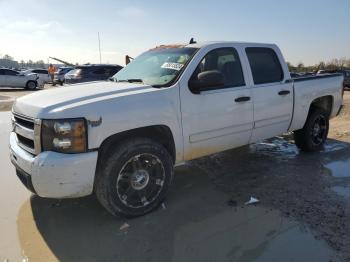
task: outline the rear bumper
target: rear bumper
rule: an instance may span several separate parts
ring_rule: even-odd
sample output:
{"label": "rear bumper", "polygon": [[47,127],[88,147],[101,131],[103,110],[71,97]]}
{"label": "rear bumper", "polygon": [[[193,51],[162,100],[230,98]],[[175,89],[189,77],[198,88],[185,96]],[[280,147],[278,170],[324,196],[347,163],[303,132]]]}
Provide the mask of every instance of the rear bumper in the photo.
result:
{"label": "rear bumper", "polygon": [[65,154],[48,151],[49,152],[43,152],[36,156],[32,155],[17,145],[17,141],[15,133],[11,133],[10,138],[10,153],[11,161],[16,168],[17,174],[24,185],[31,191],[42,197],[55,198],[71,198],[85,196],[91,194],[93,190],[94,179],[98,152],[92,152],[77,154]]}

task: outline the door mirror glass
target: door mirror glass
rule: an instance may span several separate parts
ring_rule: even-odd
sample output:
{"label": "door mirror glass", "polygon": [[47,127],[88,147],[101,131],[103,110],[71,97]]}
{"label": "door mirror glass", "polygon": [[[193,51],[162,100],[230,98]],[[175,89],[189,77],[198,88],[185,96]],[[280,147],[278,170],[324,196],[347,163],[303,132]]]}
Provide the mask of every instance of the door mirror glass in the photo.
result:
{"label": "door mirror glass", "polygon": [[210,90],[210,89],[223,87],[224,85],[224,75],[218,70],[208,70],[210,71],[206,71],[199,73],[195,79],[190,80],[189,85],[190,90],[194,93],[198,94],[202,91]]}

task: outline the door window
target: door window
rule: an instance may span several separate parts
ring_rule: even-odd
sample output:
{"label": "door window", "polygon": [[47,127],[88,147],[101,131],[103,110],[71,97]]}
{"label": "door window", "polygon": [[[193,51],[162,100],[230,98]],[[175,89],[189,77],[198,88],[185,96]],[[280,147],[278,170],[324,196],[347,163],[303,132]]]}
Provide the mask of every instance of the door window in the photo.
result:
{"label": "door window", "polygon": [[18,73],[17,71],[5,69],[5,75],[15,76],[19,74]]}
{"label": "door window", "polygon": [[37,69],[39,70],[35,70],[31,71],[34,73],[41,74],[48,74],[48,71],[47,70],[43,70]]}
{"label": "door window", "polygon": [[278,82],[282,81],[284,77],[282,67],[278,58],[276,54],[273,49],[267,48],[260,48],[253,47],[255,48],[246,48],[246,52],[250,65],[253,77],[254,83],[256,85],[261,84]]}
{"label": "door window", "polygon": [[93,75],[101,76],[105,74],[106,72],[105,68],[98,68],[91,72],[92,76]]}
{"label": "door window", "polygon": [[223,85],[218,87],[214,87],[206,88],[206,90],[211,90],[225,88],[235,87],[240,86],[244,86],[245,84],[242,67],[237,51],[233,48],[220,48],[211,51],[204,57],[197,67],[192,76],[190,81],[197,81],[200,74],[206,72],[215,71],[221,73],[223,78]]}

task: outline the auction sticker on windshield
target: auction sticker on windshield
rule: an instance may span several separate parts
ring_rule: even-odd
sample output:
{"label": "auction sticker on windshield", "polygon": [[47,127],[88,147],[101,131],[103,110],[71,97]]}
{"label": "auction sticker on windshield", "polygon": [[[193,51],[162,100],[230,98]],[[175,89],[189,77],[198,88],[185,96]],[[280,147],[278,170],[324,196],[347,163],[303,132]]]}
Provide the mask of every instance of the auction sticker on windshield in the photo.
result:
{"label": "auction sticker on windshield", "polygon": [[167,62],[165,63],[160,67],[162,68],[169,69],[178,70],[176,71],[182,70],[180,69],[184,66],[182,65],[184,64],[176,63]]}

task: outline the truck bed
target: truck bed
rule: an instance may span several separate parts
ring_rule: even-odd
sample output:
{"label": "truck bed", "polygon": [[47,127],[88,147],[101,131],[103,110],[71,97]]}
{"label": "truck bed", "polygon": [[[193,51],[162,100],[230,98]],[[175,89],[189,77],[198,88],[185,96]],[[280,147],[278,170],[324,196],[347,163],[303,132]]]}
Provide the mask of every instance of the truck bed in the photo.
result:
{"label": "truck bed", "polygon": [[289,131],[297,130],[302,128],[306,120],[309,111],[309,107],[314,100],[321,97],[329,97],[332,101],[332,109],[330,113],[330,118],[336,116],[340,108],[342,103],[343,83],[344,78],[342,74],[327,74],[325,75],[319,75],[303,77],[294,78],[288,81],[293,82],[294,98],[294,105],[293,118],[290,126]]}

